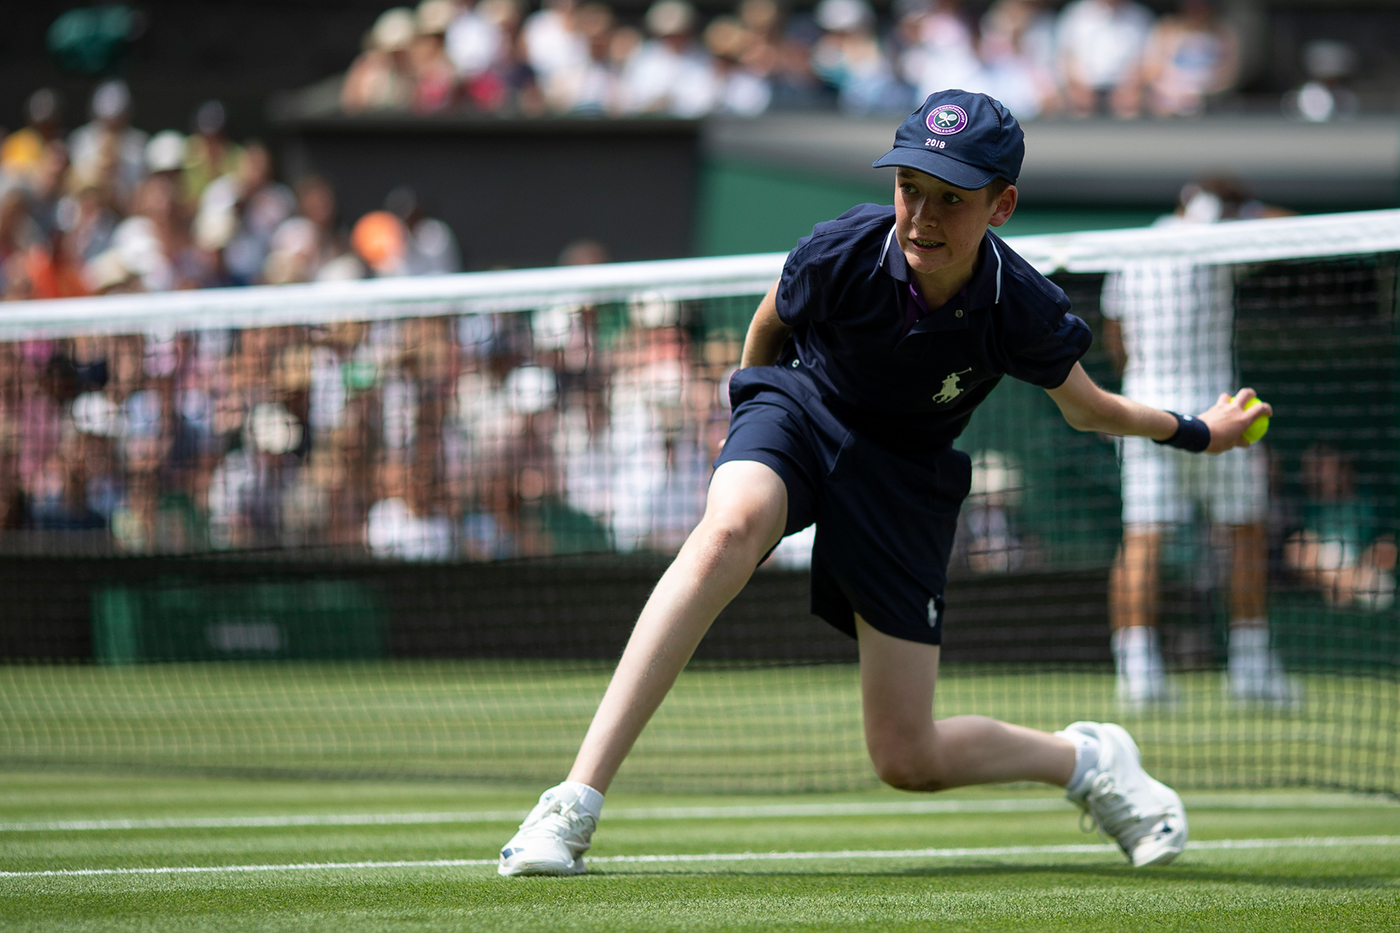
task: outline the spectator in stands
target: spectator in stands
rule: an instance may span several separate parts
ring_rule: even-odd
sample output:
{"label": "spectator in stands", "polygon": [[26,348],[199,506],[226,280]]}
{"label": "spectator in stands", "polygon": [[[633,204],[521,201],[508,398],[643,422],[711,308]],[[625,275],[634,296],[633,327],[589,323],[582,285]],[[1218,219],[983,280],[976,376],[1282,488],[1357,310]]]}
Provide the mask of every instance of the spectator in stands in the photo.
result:
{"label": "spectator in stands", "polygon": [[[601,3],[587,3],[572,13],[571,20],[577,27],[577,35],[584,42],[585,54],[581,59],[560,55],[559,59],[569,58],[545,71],[536,70],[548,79],[541,82],[547,106],[555,112],[604,116],[616,112],[619,106],[618,73],[611,56],[615,23],[611,11]],[[527,49],[535,47],[528,45],[530,24],[545,13],[560,17],[557,11],[547,8],[532,15],[526,26]],[[554,33],[551,27],[543,33],[554,43]]]}
{"label": "spectator in stands", "polygon": [[996,0],[983,17],[980,28],[984,36],[991,34],[1003,37],[1029,65],[1053,83],[1056,70],[1056,16],[1047,9],[1045,0]]}
{"label": "spectator in stands", "polygon": [[151,137],[146,146],[146,166],[148,175],[165,175],[177,182],[181,199],[183,201],[183,176],[187,155],[187,147],[184,135],[174,130],[164,130]]}
{"label": "spectator in stands", "polygon": [[481,10],[470,0],[459,0],[456,12],[445,33],[445,50],[456,70],[458,78],[466,88],[483,76],[504,53],[506,38],[497,24],[482,14]]}
{"label": "spectator in stands", "polygon": [[504,38],[502,54],[493,67],[491,77],[500,90],[487,93],[479,103],[483,109],[493,112],[503,112],[527,116],[538,116],[544,114],[544,100],[535,72],[528,62],[525,42],[522,32],[522,10],[518,0],[482,0],[482,13],[498,25]]}
{"label": "spectator in stands", "polygon": [[454,546],[451,521],[447,516],[433,513],[427,499],[431,485],[411,481],[409,468],[403,463],[390,461],[381,465],[379,470],[381,497],[369,508],[365,528],[365,542],[371,553],[380,557],[391,557],[406,560],[444,560],[453,556]]}
{"label": "spectator in stands", "polygon": [[41,88],[30,95],[26,105],[27,125],[5,137],[0,147],[0,176],[11,183],[30,184],[40,171],[49,147],[60,140],[61,126],[60,97],[52,88]]}
{"label": "spectator in stands", "polygon": [[525,19],[522,30],[526,61],[533,70],[541,86],[548,86],[561,72],[576,72],[586,67],[590,59],[590,34],[596,34],[598,22],[605,16],[611,27],[611,12],[600,4],[591,4],[592,11],[586,14],[575,0],[547,0],[540,8]]}
{"label": "spectator in stands", "polygon": [[324,280],[356,279],[365,277],[367,270],[350,249],[348,235],[337,227],[336,195],[330,184],[320,176],[308,175],[299,180],[295,187],[298,213],[278,226],[269,242],[270,253],[264,267],[263,280],[270,284]]}
{"label": "spectator in stands", "polygon": [[1061,104],[1054,68],[1054,17],[1046,12],[1038,0],[998,0],[983,17],[979,50],[983,65],[979,89],[999,100],[1023,120],[1058,112]]}
{"label": "spectator in stands", "polygon": [[147,134],[130,126],[131,97],[126,82],[119,80],[109,80],[99,85],[94,92],[91,105],[92,120],[73,131],[68,140],[71,162],[83,171],[94,172],[110,181],[117,205],[122,209],[145,174],[145,151]]}
{"label": "spectator in stands", "polygon": [[349,113],[388,109],[405,109],[413,97],[413,84],[406,53],[418,30],[413,11],[403,7],[394,7],[381,14],[366,38],[366,47],[347,72],[341,93],[341,105]]}
{"label": "spectator in stands", "polygon": [[112,208],[106,195],[96,178],[74,171],[69,176],[69,192],[60,208],[60,215],[67,213],[73,218],[67,232],[72,248],[84,265],[108,248],[111,237],[119,218]]}
{"label": "spectator in stands", "polygon": [[417,9],[416,18],[417,33],[409,45],[407,57],[413,85],[410,107],[415,113],[426,114],[435,113],[448,109],[456,103],[457,89],[456,69],[445,50],[445,34],[456,14],[456,9],[451,0],[424,0]]}
{"label": "spectator in stands", "polygon": [[875,33],[875,12],[865,0],[822,0],[815,10],[816,23],[825,32],[812,51],[812,68],[821,79],[836,89],[840,108],[848,114],[890,113],[907,111],[913,104],[913,94],[911,88],[896,77],[890,60]]}
{"label": "spectator in stands", "polygon": [[1283,109],[1286,115],[1295,119],[1318,123],[1355,116],[1359,108],[1359,100],[1356,93],[1347,86],[1348,81],[1355,76],[1359,66],[1359,57],[1355,48],[1347,42],[1331,39],[1314,39],[1303,48],[1302,65],[1309,79],[1296,90],[1284,96]]}
{"label": "spectator in stands", "polygon": [[271,154],[261,142],[251,140],[244,149],[237,173],[218,178],[207,187],[201,199],[199,213],[209,218],[206,222],[211,226],[219,224],[230,233],[222,252],[228,274],[235,284],[252,284],[259,281],[269,251],[272,234],[295,211],[295,197],[287,186],[275,181]]}
{"label": "spectator in stands", "polygon": [[1240,65],[1238,41],[1234,31],[1218,17],[1208,0],[1181,0],[1176,16],[1167,16],[1158,21],[1149,37],[1144,55],[1143,73],[1147,88],[1149,107],[1153,115],[1161,117],[1183,117],[1199,115],[1204,109],[1208,98],[1231,88],[1238,78]]}
{"label": "spectator in stands", "polygon": [[[784,31],[776,5],[768,8],[769,0],[749,0],[740,6],[741,21],[759,20],[760,26],[753,29],[766,39],[755,51],[753,59],[755,69],[766,76],[773,91],[772,110],[829,110],[837,107],[837,90],[820,79],[814,68],[812,57],[813,47],[821,37],[823,31],[808,17],[796,17]],[[755,4],[759,15],[753,14]]]}
{"label": "spectator in stands", "polygon": [[1106,111],[1119,118],[1136,118],[1142,113],[1143,54],[1153,23],[1153,13],[1133,0],[1074,0],[1061,11],[1057,26],[1058,66],[1069,112],[1074,116],[1085,117]]}
{"label": "spectator in stands", "polygon": [[[53,222],[44,240],[31,246],[27,253],[25,274],[30,284],[30,297],[36,299],[79,297],[90,293],[83,274],[83,258],[72,232],[77,220],[76,208],[66,208],[53,211]],[[59,144],[50,149],[48,159],[60,148]]]}
{"label": "spectator in stands", "polygon": [[[736,13],[744,37],[742,54],[738,61],[744,72],[762,81],[769,99],[768,107],[798,108],[824,98],[824,88],[811,69],[809,47],[783,36],[781,12],[774,0],[740,0]],[[789,44],[795,50],[791,53],[786,49]]]}
{"label": "spectator in stands", "polygon": [[200,105],[194,116],[194,133],[187,139],[184,178],[184,200],[192,210],[196,207],[206,187],[216,178],[235,171],[242,157],[242,149],[228,139],[225,133],[227,116],[225,107],[219,100],[209,100]]}
{"label": "spectator in stands", "polygon": [[408,233],[401,220],[390,211],[380,210],[367,213],[355,223],[351,236],[352,247],[376,277],[390,277],[408,274]]}
{"label": "spectator in stands", "polygon": [[772,100],[772,90],[766,78],[750,66],[752,49],[758,40],[735,17],[718,17],[707,26],[704,35],[704,45],[714,57],[714,65],[720,87],[715,112],[748,117],[756,116],[767,110]]}
{"label": "spectator in stands", "polygon": [[609,523],[615,548],[626,552],[649,548],[674,551],[684,541],[687,523],[697,520],[703,510],[703,493],[710,473],[702,438],[688,428],[696,423],[693,413],[685,409],[693,403],[692,383],[698,374],[688,364],[690,349],[688,336],[680,325],[680,304],[657,297],[637,299],[629,308],[633,327],[614,350],[612,377],[608,395],[611,504]]}
{"label": "spectator in stands", "polygon": [[645,18],[646,27],[652,38],[641,45],[627,61],[621,76],[621,108],[624,113],[635,114],[664,112],[677,117],[698,117],[712,110],[720,98],[720,82],[708,55],[694,40],[698,17],[693,6],[685,0],[657,0],[648,8]]}
{"label": "spectator in stands", "polygon": [[1382,523],[1378,503],[1357,494],[1355,467],[1339,450],[1320,443],[1309,448],[1302,457],[1301,472],[1306,494],[1300,513],[1302,528],[1289,536],[1284,546],[1284,562],[1305,585],[1319,589],[1328,605],[1383,611],[1393,606],[1396,587],[1397,546],[1393,535],[1381,532]]}
{"label": "spectator in stands", "polygon": [[5,300],[24,300],[30,297],[31,287],[27,264],[29,249],[42,242],[42,232],[29,213],[26,192],[16,184],[0,191],[0,286]]}
{"label": "spectator in stands", "polygon": [[131,214],[119,223],[113,233],[111,250],[127,272],[139,281],[143,291],[165,291],[181,286],[189,287],[183,277],[189,273],[189,265],[183,262],[177,275],[176,262],[186,259],[186,251],[190,244],[186,236],[187,228],[182,224],[175,189],[169,178],[151,177],[143,182],[131,199]]}
{"label": "spectator in stands", "polygon": [[59,225],[58,210],[64,194],[71,167],[67,146],[59,139],[46,146],[39,163],[31,174],[28,183],[28,211],[45,237],[52,235]]}
{"label": "spectator in stands", "polygon": [[913,34],[914,44],[903,53],[902,71],[915,89],[914,98],[920,100],[935,92],[953,88],[982,90],[982,66],[977,56],[971,27],[962,10],[960,0],[939,0],[927,9],[912,3],[900,25]]}
{"label": "spectator in stands", "polygon": [[385,208],[402,222],[405,233],[405,270],[412,275],[428,275],[454,273],[461,270],[460,248],[454,234],[445,222],[427,215],[417,194],[411,186],[403,185],[392,189],[386,197]]}
{"label": "spectator in stands", "polygon": [[321,232],[313,221],[304,216],[293,216],[284,221],[277,227],[269,241],[269,254],[263,267],[261,279],[266,284],[283,284],[314,281],[322,265],[322,247]]}

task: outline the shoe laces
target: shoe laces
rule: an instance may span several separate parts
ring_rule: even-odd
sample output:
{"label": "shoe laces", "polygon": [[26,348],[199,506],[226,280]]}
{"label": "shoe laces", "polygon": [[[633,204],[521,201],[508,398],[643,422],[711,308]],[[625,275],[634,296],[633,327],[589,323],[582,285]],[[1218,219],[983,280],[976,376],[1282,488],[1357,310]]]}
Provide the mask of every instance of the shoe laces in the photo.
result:
{"label": "shoe laces", "polygon": [[520,829],[535,832],[547,832],[558,835],[562,838],[576,836],[586,841],[596,825],[596,818],[589,814],[580,812],[576,801],[554,801],[546,811],[534,820],[522,825]]}
{"label": "shoe laces", "polygon": [[[1117,787],[1111,774],[1103,773],[1094,778],[1086,803],[1091,801],[1079,818],[1081,830],[1087,832],[1098,830],[1101,837],[1106,834],[1124,845],[1133,840],[1120,838],[1127,831],[1141,825],[1145,817]],[[1084,816],[1089,816],[1089,827],[1084,826]]]}

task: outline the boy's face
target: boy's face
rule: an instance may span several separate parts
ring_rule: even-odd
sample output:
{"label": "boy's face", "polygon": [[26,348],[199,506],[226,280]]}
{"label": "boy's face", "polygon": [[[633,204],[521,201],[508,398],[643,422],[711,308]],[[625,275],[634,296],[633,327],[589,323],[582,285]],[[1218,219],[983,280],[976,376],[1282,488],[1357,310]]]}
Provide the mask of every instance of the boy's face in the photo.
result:
{"label": "boy's face", "polygon": [[988,226],[999,226],[1009,218],[1016,204],[1016,189],[1011,185],[994,197],[989,188],[970,190],[955,187],[935,177],[909,168],[899,167],[896,172],[895,206],[897,239],[911,269],[919,279],[960,287],[972,273],[982,238]]}

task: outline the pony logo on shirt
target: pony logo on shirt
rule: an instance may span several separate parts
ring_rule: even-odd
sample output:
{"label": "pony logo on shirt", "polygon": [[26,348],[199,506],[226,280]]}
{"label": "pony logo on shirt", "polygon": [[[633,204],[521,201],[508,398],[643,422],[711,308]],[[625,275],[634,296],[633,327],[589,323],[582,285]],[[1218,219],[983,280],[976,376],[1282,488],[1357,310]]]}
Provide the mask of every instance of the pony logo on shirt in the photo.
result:
{"label": "pony logo on shirt", "polygon": [[971,372],[971,367],[963,370],[949,374],[944,380],[941,389],[931,400],[935,403],[942,404],[952,401],[964,391],[964,387],[959,386],[959,376]]}
{"label": "pony logo on shirt", "polygon": [[926,125],[931,132],[940,136],[957,134],[968,125],[969,119],[965,110],[955,105],[942,105],[930,111],[926,118]]}

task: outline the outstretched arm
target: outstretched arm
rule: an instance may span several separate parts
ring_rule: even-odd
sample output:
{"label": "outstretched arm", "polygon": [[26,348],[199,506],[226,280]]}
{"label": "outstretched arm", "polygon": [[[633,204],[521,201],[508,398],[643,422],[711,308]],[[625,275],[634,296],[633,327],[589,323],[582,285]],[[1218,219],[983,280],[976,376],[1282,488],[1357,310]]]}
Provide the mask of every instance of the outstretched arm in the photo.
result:
{"label": "outstretched arm", "polygon": [[742,368],[775,364],[792,329],[779,318],[776,308],[776,292],[778,285],[776,281],[760,303],[747,332],[740,362]]}
{"label": "outstretched arm", "polygon": [[[1076,364],[1070,375],[1060,387],[1046,390],[1060,409],[1068,424],[1078,430],[1121,436],[1141,436],[1165,441],[1177,431],[1176,419],[1170,414],[1106,391],[1096,385],[1080,365]],[[1211,442],[1206,452],[1217,453],[1237,447],[1250,446],[1241,436],[1259,415],[1272,415],[1272,408],[1265,402],[1246,413],[1242,406],[1257,394],[1251,389],[1245,388],[1237,392],[1232,402],[1229,395],[1221,395],[1214,406],[1197,416],[1211,430]]]}

